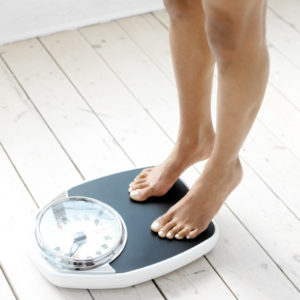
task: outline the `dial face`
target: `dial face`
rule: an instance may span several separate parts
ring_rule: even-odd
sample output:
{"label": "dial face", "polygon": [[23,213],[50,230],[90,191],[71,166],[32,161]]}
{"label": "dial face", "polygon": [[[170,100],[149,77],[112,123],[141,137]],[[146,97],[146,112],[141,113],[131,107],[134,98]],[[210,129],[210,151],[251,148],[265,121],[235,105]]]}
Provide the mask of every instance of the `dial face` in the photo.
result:
{"label": "dial face", "polygon": [[122,242],[122,237],[124,240],[124,228],[120,219],[121,217],[109,206],[97,200],[88,198],[72,197],[54,203],[47,207],[40,215],[37,226],[38,235],[44,251],[51,253],[51,256],[57,256],[69,261],[81,261],[104,257],[114,251]]}

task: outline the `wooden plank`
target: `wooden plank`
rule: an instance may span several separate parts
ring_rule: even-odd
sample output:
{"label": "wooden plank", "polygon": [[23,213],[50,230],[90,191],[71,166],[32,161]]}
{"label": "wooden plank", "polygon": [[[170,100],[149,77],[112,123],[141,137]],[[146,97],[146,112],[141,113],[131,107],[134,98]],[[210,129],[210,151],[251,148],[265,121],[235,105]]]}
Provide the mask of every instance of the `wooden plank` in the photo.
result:
{"label": "wooden plank", "polygon": [[66,186],[71,186],[82,181],[75,168],[35,110],[33,106],[16,82],[3,62],[0,60],[0,77],[1,93],[0,116],[0,139],[13,159],[22,175],[26,183],[30,188],[33,195],[39,204],[46,203],[64,190]]}
{"label": "wooden plank", "polygon": [[[169,36],[167,31],[165,27],[159,22],[154,18],[152,14],[144,14],[138,16],[127,18],[123,18],[116,21],[122,28],[136,43],[141,49],[167,76],[171,80],[175,82],[171,57],[171,54],[169,46]],[[163,45],[168,45],[167,47],[163,47],[163,52],[161,47],[159,46],[162,42]],[[147,33],[145,36],[145,31]],[[158,15],[160,12],[157,12]]]}
{"label": "wooden plank", "polygon": [[2,271],[2,268],[0,268],[0,299],[11,300],[16,298],[7,281]]}
{"label": "wooden plank", "polygon": [[[168,32],[164,26],[154,18],[152,14],[144,14],[138,16],[127,18],[123,18],[116,21],[122,28],[131,38],[136,44],[153,62],[158,67],[166,74],[169,79],[175,82],[170,50],[169,43],[169,36]],[[167,19],[168,14],[161,14],[165,11],[159,11],[154,13],[156,14],[165,15]]]}
{"label": "wooden plank", "polygon": [[150,281],[131,287],[127,288],[123,288],[118,290],[91,290],[91,292],[94,298],[99,300],[106,299],[112,300],[127,299],[129,300],[134,299],[157,300],[166,299],[159,293],[158,289],[154,289],[151,281]]}
{"label": "wooden plank", "polygon": [[[105,24],[100,26],[94,26],[82,29],[81,31],[87,38],[91,45],[99,45],[95,49],[107,62],[112,68],[131,89],[144,105],[144,98],[139,95],[139,89],[135,87],[141,84],[144,88],[144,93],[146,93],[148,97],[155,97],[161,88],[166,89],[175,88],[170,86],[162,87],[158,82],[158,86],[157,90],[148,89],[147,84],[149,81],[156,82],[156,78],[159,77],[159,72],[146,56],[135,46],[121,29],[116,26],[118,25],[109,26],[109,24]],[[277,279],[275,280],[282,280],[286,283],[287,292],[296,293],[294,288],[290,284],[284,277],[281,272],[277,269]],[[136,74],[130,74],[126,67],[131,63],[132,65],[134,61],[134,64],[140,64],[134,69],[140,71]],[[116,57],[114,54],[114,48],[120,49],[121,46],[124,51],[122,58]],[[148,110],[158,121],[161,125],[161,120],[156,117],[160,115],[153,107],[152,110],[148,109]],[[278,296],[278,291],[274,292],[273,286],[269,284],[270,294],[274,293],[274,296]],[[253,244],[257,246],[247,234],[244,234],[245,238],[251,240]],[[242,292],[245,292],[243,284],[240,284]],[[247,258],[242,264],[249,264]],[[274,275],[276,268],[273,264],[274,270],[271,271]],[[261,280],[255,283],[260,287]],[[157,70],[155,76],[153,76],[154,70]],[[100,48],[99,46],[104,39],[106,41],[102,43]],[[122,43],[118,43],[121,37]],[[148,103],[145,99],[145,107]],[[172,108],[170,108],[169,112],[173,112]],[[243,258],[239,256],[238,259],[242,260]],[[259,294],[259,289],[255,291]],[[151,71],[148,74],[149,67]],[[126,64],[122,62],[126,60]],[[166,128],[165,132],[169,132]],[[169,136],[173,136],[170,132]],[[229,232],[227,236],[231,236]],[[264,256],[264,252],[260,254]],[[262,270],[254,270],[258,272]],[[253,274],[248,276],[253,277]],[[229,275],[229,282],[231,279]],[[224,278],[223,274],[220,275]],[[259,246],[258,249],[262,249]],[[171,121],[169,122],[174,125]],[[144,79],[145,85],[143,82]]]}
{"label": "wooden plank", "polygon": [[[3,207],[0,211],[0,217],[1,233],[4,243],[1,243],[0,252],[1,262],[13,286],[18,298],[25,299],[65,299],[59,289],[52,285],[40,274],[32,263],[28,256],[27,249],[29,241],[29,232],[30,228],[29,224],[31,224],[37,209],[24,186],[23,185],[0,145],[0,177],[1,183],[0,198],[5,200],[2,203]],[[84,289],[77,292],[72,299],[91,299],[90,295]],[[65,290],[65,295],[69,295],[69,290]]]}
{"label": "wooden plank", "polygon": [[[153,64],[152,61],[129,40],[127,34],[119,27],[117,23],[106,23],[99,27],[87,27],[81,30],[84,35],[88,32],[93,32],[93,39],[88,38],[95,49],[109,64],[117,76],[121,78],[124,83],[129,87],[139,101],[143,103],[144,108],[159,121],[160,126],[164,129],[173,140],[176,138],[178,129],[179,113],[177,102],[177,92],[172,81]],[[127,52],[120,55],[120,50],[122,46],[126,47]],[[106,58],[107,54],[110,58],[114,57],[114,63],[112,64]]]}
{"label": "wooden plank", "polygon": [[26,91],[42,115],[47,117],[47,122],[58,138],[75,163],[85,176],[89,178],[107,174],[109,169],[112,172],[124,170],[133,165],[128,160],[124,160],[124,151],[118,146],[116,142],[89,107],[83,100],[37,40],[33,39],[17,43],[4,45],[0,47],[3,57],[26,90]]}
{"label": "wooden plank", "polygon": [[300,4],[298,0],[287,0],[283,2],[284,1],[276,0],[271,0],[269,1],[268,2],[268,6],[278,14],[291,28],[295,28],[298,31],[300,31],[300,23],[299,16],[300,8]]}
{"label": "wooden plank", "polygon": [[[272,10],[268,10],[267,23],[267,37],[271,44],[282,54],[291,61],[300,69],[300,58],[299,54],[300,44],[300,33],[290,26],[276,15]],[[299,11],[293,10],[299,14],[300,9]],[[286,4],[281,6],[287,6]]]}
{"label": "wooden plank", "polygon": [[300,34],[291,28],[277,16],[273,12],[269,10],[267,19],[268,23],[268,34],[270,59],[271,63],[270,77],[270,81],[276,89],[282,93],[299,111],[300,109],[300,101],[299,97],[300,89],[298,81],[300,70],[300,61],[298,53],[300,48]]}
{"label": "wooden plank", "polygon": [[[255,238],[266,251],[272,259],[300,291],[300,270],[298,253],[300,253],[300,240],[298,236],[300,231],[300,222],[290,211],[258,177],[250,168],[245,166],[244,171],[244,178],[242,186],[227,201],[228,206],[243,223],[247,229]],[[262,265],[263,268],[268,266]]]}
{"label": "wooden plank", "polygon": [[276,137],[272,136],[268,130],[260,124],[256,122],[251,130],[243,148],[241,156],[245,159],[246,162],[250,164],[252,168],[254,168],[256,172],[273,191],[289,208],[297,217],[299,221],[300,211],[300,204],[297,199],[300,191],[299,179],[300,171],[300,163],[290,152],[285,145],[278,141]]}
{"label": "wooden plank", "polygon": [[[216,246],[207,256],[218,271],[230,286],[238,299],[282,299],[288,294],[291,299],[299,299],[299,293],[283,275],[275,265],[268,255],[250,239],[248,237],[248,230],[242,227],[236,219],[231,218],[230,212],[222,207],[222,213],[218,214],[216,219],[218,223],[222,224],[222,228],[223,234]],[[243,202],[244,197],[238,199]]]}
{"label": "wooden plank", "polygon": [[[63,183],[68,184],[74,184],[79,182],[80,178],[74,168],[32,106],[9,72],[5,65],[0,60],[0,83],[2,90],[1,95],[0,120],[0,140],[9,150],[25,176],[27,185],[34,186],[31,193],[36,195],[38,204],[45,203],[62,190]],[[2,186],[6,186],[0,199],[12,199],[12,201],[3,201],[3,216],[1,216],[1,228],[5,228],[5,247],[1,245],[1,257],[2,263],[18,294],[26,299],[41,299],[42,289],[49,290],[49,298],[55,295],[57,299],[63,299],[60,293],[49,284],[38,272],[24,252],[19,258],[19,244],[27,247],[28,243],[26,231],[28,227],[23,228],[22,224],[27,224],[36,209],[32,200],[7,162],[2,162],[1,169]],[[34,290],[31,286],[41,282],[41,290]],[[84,291],[80,293],[86,299],[90,299],[88,293]],[[64,169],[64,174],[56,174],[59,168]],[[20,238],[20,244],[17,239],[10,239],[10,235]],[[2,160],[6,160],[3,153]],[[20,207],[16,214],[16,207]],[[29,281],[23,282],[26,277]],[[70,175],[65,178],[66,173]]]}
{"label": "wooden plank", "polygon": [[157,11],[152,13],[153,17],[154,16],[167,28],[169,27],[169,23],[170,23],[168,14],[165,9],[163,10]]}
{"label": "wooden plank", "polygon": [[[163,160],[172,146],[171,142],[162,131],[158,131],[156,125],[146,112],[141,107],[134,97],[128,92],[110,69],[103,62],[100,58],[90,47],[82,37],[82,36],[75,32],[66,32],[42,38],[41,40],[81,93],[96,111],[102,111],[101,118],[117,140],[126,150],[136,164],[150,158],[153,162],[156,159]],[[218,299],[220,295],[231,300],[232,296],[222,282],[214,272],[206,260],[202,259],[194,264],[206,271],[211,276],[208,284],[195,288],[198,292],[206,297],[214,298]],[[182,177],[191,184],[197,173],[192,169],[186,171]],[[190,285],[193,276],[186,279],[181,279],[181,282]],[[153,141],[160,145],[159,151],[156,151],[153,146]],[[202,276],[194,274],[200,283]],[[92,81],[94,83],[92,87],[88,84]],[[110,291],[106,297],[111,298]],[[144,154],[140,159],[139,152]],[[135,116],[134,121],[131,115]],[[125,125],[120,126],[120,123]]]}
{"label": "wooden plank", "polygon": [[189,264],[174,272],[170,273],[155,280],[161,289],[168,299],[196,299],[232,299],[237,297],[233,294],[231,294],[226,290],[226,285],[216,284],[215,275],[215,271],[207,261],[206,257],[203,257]]}
{"label": "wooden plank", "polygon": [[270,43],[269,50],[271,64],[270,65],[270,74],[269,81],[274,89],[278,91],[283,97],[293,105],[298,112],[300,111],[300,99],[299,95],[300,91],[300,87],[298,83],[298,79],[300,75],[300,69],[296,66],[282,54]]}
{"label": "wooden plank", "polygon": [[[1,137],[10,151],[13,155],[13,159],[17,166],[20,166],[20,173],[24,175],[24,179],[28,186],[34,190],[39,204],[45,203],[41,197],[43,189],[48,190],[49,196],[52,188],[61,192],[67,187],[66,178],[73,178],[78,183],[80,178],[77,172],[74,168],[62,168],[69,163],[67,157],[60,153],[62,151],[58,145],[55,146],[55,140],[41,120],[34,109],[27,109],[26,118],[19,118],[18,122],[14,122],[24,109],[24,107],[32,107],[30,103],[22,92],[20,88],[12,78],[7,69],[6,70],[0,81],[5,92],[5,99],[10,100],[3,103],[2,120],[8,132],[3,132]],[[59,186],[54,184],[50,185],[46,180],[44,181],[40,174],[30,173],[31,166],[39,163],[40,156],[45,160],[49,159],[57,170],[64,170],[62,178],[58,177],[60,179]],[[132,287],[133,293],[137,294],[145,290],[150,290],[153,295],[161,298],[158,291],[151,281],[141,286]],[[60,293],[70,297],[71,294],[73,299],[80,296],[84,291],[75,291],[68,289],[59,289]],[[122,289],[109,292],[120,299],[138,299],[130,297],[122,292]],[[23,143],[23,137],[31,134],[34,127],[36,133],[29,139],[30,143]],[[47,79],[37,77],[35,84]],[[28,159],[26,153],[30,153],[34,152],[40,155],[31,155]],[[102,291],[99,291],[96,299],[102,298]],[[130,164],[124,154],[124,160],[123,164]],[[47,175],[55,178],[56,171]],[[15,277],[16,283],[19,284],[20,277]],[[13,266],[11,266],[10,271],[15,276]],[[110,173],[109,165],[104,172]],[[9,257],[5,257],[8,265],[10,263]],[[37,272],[31,266],[30,272]],[[14,149],[19,149],[22,145],[22,151],[17,151]],[[71,133],[76,133],[76,126]],[[33,177],[32,181],[28,180],[30,176]],[[58,195],[53,193],[52,197]],[[83,115],[87,114],[82,110]],[[23,289],[20,295],[24,294]],[[45,177],[46,173],[41,175]],[[88,298],[91,297],[86,293]],[[93,159],[97,160],[97,156]]]}
{"label": "wooden plank", "polygon": [[[99,115],[102,121],[130,157],[134,157],[134,161],[135,165],[142,166],[160,163],[157,157],[164,157],[170,152],[172,145],[169,138],[164,134],[159,126],[151,118],[133,95],[120,81],[101,58],[91,49],[89,45],[79,33],[74,31],[55,34],[41,38],[41,41],[51,53],[64,71],[76,86],[79,90],[81,94]],[[156,138],[161,147],[152,147],[153,141],[150,137]],[[149,148],[153,149],[149,152]]]}
{"label": "wooden plank", "polygon": [[[4,64],[0,60],[0,83],[2,90],[1,95],[0,120],[0,139],[15,160],[24,176],[27,185],[33,187],[31,192],[36,196],[36,201],[41,205],[62,191],[63,183],[72,185],[81,181],[80,177],[69,160],[30,103]],[[26,191],[2,153],[2,158],[5,162],[1,163],[1,178],[5,178],[2,182],[6,189],[2,189],[1,199],[8,198],[14,200],[3,202],[4,207],[1,228],[5,228],[4,232],[7,237],[5,247],[0,247],[3,251],[1,255],[2,262],[18,294],[24,298],[39,299],[43,291],[49,291],[49,298],[55,295],[57,299],[64,299],[59,291],[46,281],[38,272],[24,252],[19,258],[18,240],[9,238],[10,235],[22,238],[19,242],[27,247],[28,243],[27,236],[27,227],[23,228],[22,224],[27,224],[33,217],[36,207]],[[79,299],[80,295],[86,299],[90,299],[89,293],[82,291],[74,299]],[[40,283],[41,281],[41,290],[37,291],[30,286]],[[64,170],[63,174],[57,174],[58,169]],[[23,283],[23,279],[28,277],[28,281]],[[68,295],[70,290],[66,290],[64,294]],[[20,208],[15,212],[16,207]],[[15,269],[16,264],[20,265]]]}

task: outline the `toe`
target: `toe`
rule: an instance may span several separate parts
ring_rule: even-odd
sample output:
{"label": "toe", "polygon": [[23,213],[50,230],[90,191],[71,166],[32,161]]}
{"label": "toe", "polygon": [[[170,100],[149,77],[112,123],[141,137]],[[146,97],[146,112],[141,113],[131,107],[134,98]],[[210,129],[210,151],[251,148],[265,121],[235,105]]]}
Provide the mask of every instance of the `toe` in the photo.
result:
{"label": "toe", "polygon": [[148,168],[143,170],[134,178],[137,179],[138,179],[146,177],[148,173],[152,170],[152,168]]}
{"label": "toe", "polygon": [[172,228],[171,231],[170,229],[166,235],[166,238],[171,239],[173,239],[175,235],[175,234],[174,232]]}
{"label": "toe", "polygon": [[133,179],[136,180],[142,179],[147,177],[147,173],[143,173],[145,174],[140,174],[136,177]]}
{"label": "toe", "polygon": [[132,182],[133,183],[142,183],[147,181],[147,178],[140,178],[142,179],[137,179]]}
{"label": "toe", "polygon": [[[161,228],[158,233],[159,236],[162,237],[166,237],[169,232],[176,224],[174,221],[170,220],[168,223],[161,227]],[[170,234],[168,237],[169,239]]]}
{"label": "toe", "polygon": [[184,228],[184,226],[180,224],[178,224],[175,226],[170,230],[169,231],[166,235],[166,237],[170,239],[174,238],[175,235]]}
{"label": "toe", "polygon": [[130,192],[138,189],[143,189],[148,187],[149,185],[146,183],[142,183],[138,184],[133,184],[129,187],[128,191]]}
{"label": "toe", "polygon": [[147,182],[147,180],[145,179],[137,179],[133,181],[129,184],[129,188],[130,187],[135,184],[138,184]]}
{"label": "toe", "polygon": [[191,230],[186,236],[187,239],[193,239],[197,237],[203,230],[199,228],[198,228]]}
{"label": "toe", "polygon": [[152,196],[153,194],[153,189],[147,185],[147,187],[140,189],[135,189],[130,192],[130,195],[131,199],[138,201],[143,201]]}
{"label": "toe", "polygon": [[151,230],[155,232],[159,232],[171,219],[171,216],[167,214],[166,214],[162,216],[161,216],[157,219],[151,224]]}
{"label": "toe", "polygon": [[184,227],[183,229],[178,232],[175,236],[176,239],[183,239],[191,230],[191,228],[189,227]]}
{"label": "toe", "polygon": [[182,225],[177,224],[177,225],[171,228],[166,235],[167,238],[169,239],[173,239],[176,234],[182,229],[183,229],[184,226]]}

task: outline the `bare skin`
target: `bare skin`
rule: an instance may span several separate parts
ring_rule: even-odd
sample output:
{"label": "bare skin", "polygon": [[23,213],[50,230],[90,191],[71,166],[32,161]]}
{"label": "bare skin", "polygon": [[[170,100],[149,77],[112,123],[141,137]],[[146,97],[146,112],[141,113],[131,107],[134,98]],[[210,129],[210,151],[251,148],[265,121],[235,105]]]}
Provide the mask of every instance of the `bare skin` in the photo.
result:
{"label": "bare skin", "polygon": [[[228,196],[242,180],[242,169],[239,158],[239,151],[252,126],[264,96],[269,70],[269,62],[265,36],[266,0],[164,0],[170,17],[170,41],[179,95],[181,118],[180,128],[175,148],[167,159],[155,168],[143,170],[130,186],[131,198],[141,202],[152,196],[160,196],[167,192],[185,168],[199,160],[209,157],[203,172],[185,196],[151,224],[151,229],[161,237],[174,238],[194,238],[205,230]],[[210,101],[213,60],[215,58],[219,75],[216,135],[213,134],[210,115]]]}
{"label": "bare skin", "polygon": [[[210,105],[212,79],[215,60],[209,48],[204,27],[204,14],[202,5],[192,0],[187,7],[185,1],[175,1],[176,7],[165,3],[168,8],[170,14],[175,17],[171,24],[169,31],[173,62],[179,98],[180,116],[180,123],[177,141],[173,150],[164,162],[154,168],[144,170],[136,177],[135,181],[131,184],[129,189],[132,199],[142,201],[151,196],[160,196],[165,194],[175,182],[183,171],[194,163],[206,159],[210,156],[214,143],[215,135],[212,123]],[[175,15],[179,12],[187,17],[179,19]],[[138,191],[140,195],[136,196],[134,191]],[[193,34],[186,34],[188,32]]]}

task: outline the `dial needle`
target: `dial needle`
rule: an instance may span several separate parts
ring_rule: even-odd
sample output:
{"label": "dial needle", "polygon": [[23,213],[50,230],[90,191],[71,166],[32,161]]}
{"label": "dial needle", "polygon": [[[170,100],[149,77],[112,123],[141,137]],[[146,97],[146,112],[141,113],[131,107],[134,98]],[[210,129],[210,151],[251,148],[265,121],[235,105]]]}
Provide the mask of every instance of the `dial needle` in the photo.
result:
{"label": "dial needle", "polygon": [[80,246],[86,242],[86,238],[87,238],[85,233],[83,232],[76,232],[74,235],[73,242],[71,246],[70,253],[70,257],[72,257],[76,252]]}

